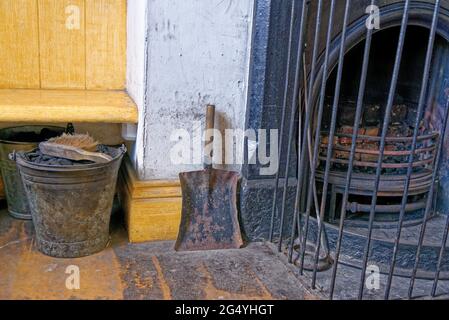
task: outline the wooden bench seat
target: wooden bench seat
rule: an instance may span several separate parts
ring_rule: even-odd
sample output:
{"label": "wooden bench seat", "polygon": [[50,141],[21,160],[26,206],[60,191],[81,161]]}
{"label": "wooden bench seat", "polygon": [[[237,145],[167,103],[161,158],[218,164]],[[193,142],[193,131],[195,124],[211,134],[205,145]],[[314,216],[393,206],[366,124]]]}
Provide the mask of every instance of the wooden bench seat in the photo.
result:
{"label": "wooden bench seat", "polygon": [[86,123],[137,123],[138,119],[138,112],[137,107],[133,101],[124,90],[57,90],[35,89],[0,89],[0,122],[16,122],[49,123],[81,122]]}

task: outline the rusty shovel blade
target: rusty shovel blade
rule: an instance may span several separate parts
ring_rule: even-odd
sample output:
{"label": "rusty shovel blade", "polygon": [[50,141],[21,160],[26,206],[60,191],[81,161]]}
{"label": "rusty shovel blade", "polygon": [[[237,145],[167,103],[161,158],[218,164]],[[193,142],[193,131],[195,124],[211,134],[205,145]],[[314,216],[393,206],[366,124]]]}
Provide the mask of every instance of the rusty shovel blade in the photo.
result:
{"label": "rusty shovel blade", "polygon": [[236,203],[236,197],[237,185],[239,174],[236,172],[208,168],[200,171],[180,173],[180,178],[183,198],[181,222],[177,240],[175,246],[175,250],[180,251],[185,251],[208,250],[240,248],[243,244],[242,238],[239,225]]}

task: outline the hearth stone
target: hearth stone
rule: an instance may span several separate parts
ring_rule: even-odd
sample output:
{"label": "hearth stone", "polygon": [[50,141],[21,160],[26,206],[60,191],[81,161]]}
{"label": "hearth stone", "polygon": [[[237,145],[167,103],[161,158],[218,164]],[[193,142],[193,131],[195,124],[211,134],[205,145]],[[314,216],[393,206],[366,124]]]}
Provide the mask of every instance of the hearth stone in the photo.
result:
{"label": "hearth stone", "polygon": [[[273,180],[248,180],[244,179],[241,184],[240,199],[241,226],[248,240],[255,241],[263,241],[268,239],[271,223],[271,218],[274,188],[275,185]],[[296,178],[289,181],[285,211],[284,230],[284,234],[289,234],[291,231],[292,216],[296,189]],[[274,222],[274,238],[279,238],[279,215],[276,216]],[[282,198],[282,188],[280,186],[278,196],[278,203],[280,203]],[[283,185],[285,180],[280,178],[279,186]],[[278,208],[278,214],[280,213]]]}

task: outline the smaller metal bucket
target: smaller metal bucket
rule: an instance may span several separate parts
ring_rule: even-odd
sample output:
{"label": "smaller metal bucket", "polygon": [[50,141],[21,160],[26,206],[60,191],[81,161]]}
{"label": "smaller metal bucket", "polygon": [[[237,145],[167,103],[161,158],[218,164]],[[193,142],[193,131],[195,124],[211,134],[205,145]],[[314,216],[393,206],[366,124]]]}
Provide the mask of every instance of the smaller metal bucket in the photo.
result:
{"label": "smaller metal bucket", "polygon": [[16,167],[16,163],[8,158],[9,154],[15,151],[29,151],[37,147],[38,143],[53,137],[58,136],[65,132],[65,128],[50,126],[19,126],[15,127],[5,128],[0,130],[0,167],[2,176],[4,183],[5,194],[10,215],[16,218],[30,220],[31,216],[21,179]]}
{"label": "smaller metal bucket", "polygon": [[109,226],[119,167],[126,148],[123,146],[119,148],[109,148],[114,160],[105,164],[96,163],[67,166],[53,166],[33,163],[28,160],[23,152],[11,155],[16,161],[26,191],[36,233],[36,241],[38,250],[49,256],[63,258],[72,258],[90,255],[102,250],[107,246],[109,239]]}

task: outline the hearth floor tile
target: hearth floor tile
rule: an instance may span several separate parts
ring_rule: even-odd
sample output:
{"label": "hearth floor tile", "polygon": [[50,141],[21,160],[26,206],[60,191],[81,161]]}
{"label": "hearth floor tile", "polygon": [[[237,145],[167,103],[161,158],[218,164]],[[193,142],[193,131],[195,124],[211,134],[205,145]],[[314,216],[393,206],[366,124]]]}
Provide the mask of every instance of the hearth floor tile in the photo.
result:
{"label": "hearth floor tile", "polygon": [[[37,251],[34,241],[34,230],[31,222],[16,220],[10,217],[5,209],[1,209],[0,217],[0,299],[185,299],[317,299],[318,297],[306,289],[286,264],[280,260],[267,245],[260,243],[253,243],[240,250],[231,250],[176,253],[173,248],[174,242],[160,242],[137,244],[129,244],[126,238],[126,233],[121,223],[113,223],[111,244],[103,251],[88,257],[73,259],[58,259],[46,256]],[[65,284],[72,285],[73,266],[78,267],[80,272],[80,289],[69,290]]]}

